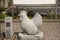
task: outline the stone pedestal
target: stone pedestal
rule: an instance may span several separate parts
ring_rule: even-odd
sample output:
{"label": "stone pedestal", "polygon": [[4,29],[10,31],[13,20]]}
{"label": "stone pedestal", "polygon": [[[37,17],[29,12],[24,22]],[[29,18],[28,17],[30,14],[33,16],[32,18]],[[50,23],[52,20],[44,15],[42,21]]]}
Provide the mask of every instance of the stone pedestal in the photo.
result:
{"label": "stone pedestal", "polygon": [[39,40],[43,39],[43,32],[40,32],[35,35],[29,35],[21,33],[19,33],[19,39],[22,40]]}

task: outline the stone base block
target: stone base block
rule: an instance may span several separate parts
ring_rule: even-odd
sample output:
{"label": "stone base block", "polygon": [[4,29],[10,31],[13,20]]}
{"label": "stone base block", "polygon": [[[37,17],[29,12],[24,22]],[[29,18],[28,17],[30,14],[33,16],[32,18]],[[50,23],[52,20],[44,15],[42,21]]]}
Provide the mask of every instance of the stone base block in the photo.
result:
{"label": "stone base block", "polygon": [[35,35],[29,35],[21,33],[19,33],[19,39],[22,40],[39,40],[43,39],[43,32],[40,32]]}

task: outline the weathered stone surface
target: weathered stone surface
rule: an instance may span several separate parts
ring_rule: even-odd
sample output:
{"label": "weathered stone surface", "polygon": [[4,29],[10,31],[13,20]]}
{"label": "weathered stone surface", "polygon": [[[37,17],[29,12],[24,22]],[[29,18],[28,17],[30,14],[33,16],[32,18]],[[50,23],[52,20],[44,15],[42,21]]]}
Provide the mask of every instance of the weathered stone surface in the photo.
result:
{"label": "weathered stone surface", "polygon": [[38,34],[34,35],[30,35],[19,33],[19,36],[20,40],[39,40],[43,39],[43,32],[39,32]]}
{"label": "weathered stone surface", "polygon": [[25,10],[21,10],[19,15],[17,16],[20,16],[21,20],[20,18],[21,22],[21,26],[24,32],[25,32],[31,35],[34,35],[38,33],[38,26],[41,27],[42,23],[42,17],[37,11],[35,15],[31,20],[27,15],[28,12]]}

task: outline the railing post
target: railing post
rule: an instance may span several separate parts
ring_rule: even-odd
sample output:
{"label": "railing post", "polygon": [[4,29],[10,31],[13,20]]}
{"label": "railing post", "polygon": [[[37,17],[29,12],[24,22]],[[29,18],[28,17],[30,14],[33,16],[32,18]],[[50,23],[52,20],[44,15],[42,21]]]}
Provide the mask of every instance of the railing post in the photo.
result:
{"label": "railing post", "polygon": [[13,6],[13,0],[12,2],[12,16],[14,19],[14,15]]}
{"label": "railing post", "polygon": [[57,9],[58,5],[57,7],[58,0],[56,0],[56,10],[55,19],[57,19]]}

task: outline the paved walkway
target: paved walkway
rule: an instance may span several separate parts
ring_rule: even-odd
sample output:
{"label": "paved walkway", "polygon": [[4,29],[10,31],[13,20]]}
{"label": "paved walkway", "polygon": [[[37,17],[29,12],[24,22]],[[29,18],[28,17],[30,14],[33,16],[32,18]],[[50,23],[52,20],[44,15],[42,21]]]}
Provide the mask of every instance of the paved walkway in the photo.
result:
{"label": "paved walkway", "polygon": [[44,40],[60,40],[60,22],[43,22],[43,24],[41,28],[40,27],[40,31],[44,32]]}
{"label": "paved walkway", "polygon": [[43,26],[39,29],[44,32],[44,40],[60,40],[60,22],[56,22],[48,23],[44,22],[46,23],[43,23]]}

